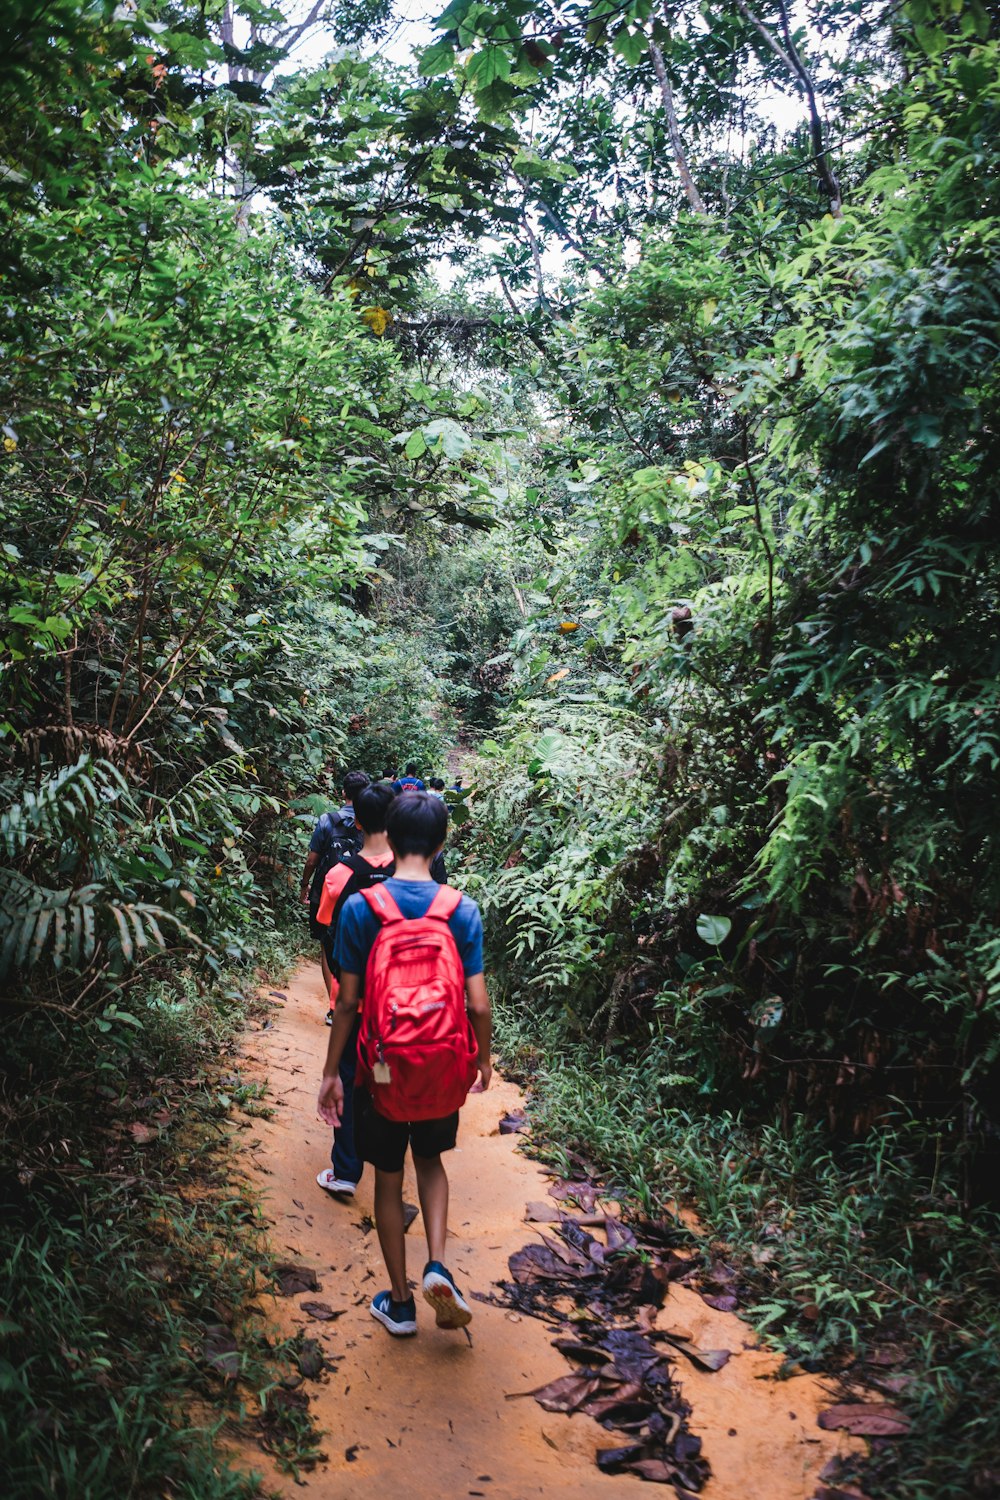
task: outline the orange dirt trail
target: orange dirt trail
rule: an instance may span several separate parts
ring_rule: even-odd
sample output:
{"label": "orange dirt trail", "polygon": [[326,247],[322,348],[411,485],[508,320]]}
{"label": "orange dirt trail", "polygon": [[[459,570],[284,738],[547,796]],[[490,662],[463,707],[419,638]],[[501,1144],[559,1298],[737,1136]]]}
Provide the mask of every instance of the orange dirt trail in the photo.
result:
{"label": "orange dirt trail", "polygon": [[[532,1398],[507,1400],[570,1371],[542,1322],[473,1301],[472,1348],[462,1334],[436,1330],[431,1309],[417,1296],[419,1334],[410,1340],[393,1339],[369,1316],[369,1299],[387,1284],[374,1231],[365,1232],[361,1220],[372,1211],[370,1168],[353,1203],[335,1201],[314,1182],[317,1171],[329,1164],[329,1132],[314,1110],[327,1037],[319,966],[305,962],[286,988],[287,1004],[274,1012],[274,1025],[253,1038],[246,1061],[263,1065],[274,1118],[258,1121],[247,1149],[250,1175],[263,1190],[275,1260],[300,1260],[317,1271],[322,1291],[274,1301],[274,1319],[285,1334],[305,1327],[339,1363],[335,1372],[307,1386],[329,1461],[303,1479],[314,1500],[371,1500],[394,1495],[410,1500],[459,1500],[479,1494],[493,1500],[635,1500],[658,1492],[634,1476],[604,1476],[594,1467],[594,1451],[625,1440],[584,1417],[545,1413]],[[714,1312],[693,1292],[673,1284],[659,1317],[662,1326],[685,1327],[702,1347],[731,1349],[734,1356],[719,1373],[701,1373],[680,1356],[677,1373],[713,1472],[703,1500],[810,1500],[822,1464],[850,1440],[818,1429],[815,1414],[832,1399],[819,1380],[808,1376],[775,1382],[776,1357],[756,1349],[750,1329],[735,1316]],[[448,1262],[463,1290],[488,1293],[494,1281],[507,1275],[507,1256],[533,1240],[536,1231],[522,1221],[526,1202],[546,1199],[548,1182],[540,1169],[518,1152],[518,1137],[498,1134],[498,1119],[524,1101],[515,1086],[497,1078],[487,1094],[470,1098],[463,1112],[457,1150],[445,1158],[452,1186]],[[258,1452],[242,1458],[265,1475],[268,1485],[289,1498],[303,1492]],[[419,1277],[427,1254],[418,1218],[408,1234],[410,1277]],[[313,1321],[298,1305],[317,1298],[345,1314],[334,1322]],[[408,1166],[405,1197],[417,1201]]]}

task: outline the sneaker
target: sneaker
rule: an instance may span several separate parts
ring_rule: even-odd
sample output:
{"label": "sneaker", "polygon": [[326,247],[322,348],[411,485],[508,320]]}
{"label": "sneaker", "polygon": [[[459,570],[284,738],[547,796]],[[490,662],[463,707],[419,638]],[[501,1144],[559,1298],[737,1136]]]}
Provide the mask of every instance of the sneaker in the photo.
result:
{"label": "sneaker", "polygon": [[332,1008],[327,1011],[325,1019],[325,1026],[332,1027],[335,1013]]}
{"label": "sneaker", "polygon": [[345,1196],[353,1196],[356,1190],[357,1184],[352,1181],[344,1179],[338,1179],[331,1168],[326,1168],[317,1174],[316,1182],[329,1193]]}
{"label": "sneaker", "polygon": [[437,1327],[457,1329],[465,1327],[471,1321],[472,1312],[459,1291],[450,1272],[440,1262],[430,1261],[424,1269],[422,1287],[424,1299],[435,1309]]}
{"label": "sneaker", "polygon": [[403,1302],[393,1301],[390,1290],[377,1293],[370,1306],[370,1313],[377,1320],[395,1337],[411,1336],[417,1332],[417,1326],[415,1314],[415,1301],[412,1295]]}

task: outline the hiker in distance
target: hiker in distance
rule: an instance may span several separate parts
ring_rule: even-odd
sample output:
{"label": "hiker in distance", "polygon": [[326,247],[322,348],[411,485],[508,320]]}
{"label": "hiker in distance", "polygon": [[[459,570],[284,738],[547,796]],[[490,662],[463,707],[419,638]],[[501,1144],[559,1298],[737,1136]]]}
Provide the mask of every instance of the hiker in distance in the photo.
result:
{"label": "hiker in distance", "polygon": [[391,1286],[374,1297],[369,1311],[395,1337],[417,1332],[415,1303],[407,1282],[402,1188],[405,1153],[411,1147],[429,1256],[422,1278],[422,1296],[434,1308],[439,1328],[464,1328],[473,1315],[445,1263],[449,1190],[442,1154],[455,1148],[460,1108],[478,1075],[478,1090],[490,1086],[491,1013],[483,972],[482,921],[474,901],[432,880],[431,863],[443,845],[448,821],[444,803],[426,793],[410,792],[396,798],[387,811],[387,836],[396,860],[394,876],[349,898],[342,911],[335,940],[335,959],[340,969],[340,989],[318,1101],[319,1115],[336,1129],[345,1108],[340,1063],[354,1031],[363,992],[354,1105],[355,1146],[359,1157],[375,1168],[374,1219]]}
{"label": "hiker in distance", "polygon": [[354,770],[345,775],[341,784],[344,802],[337,812],[325,811],[316,822],[312,835],[300,885],[300,901],[308,905],[310,934],[320,943],[321,964],[326,991],[333,1004],[333,976],[328,963],[324,942],[325,932],[317,920],[326,875],[344,854],[356,852],[361,846],[361,836],[355,825],[353,798],[370,783],[366,772]]}
{"label": "hiker in distance", "polygon": [[[354,801],[355,820],[363,840],[360,852],[345,855],[326,875],[316,921],[324,934],[324,947],[329,967],[336,981],[339,976],[333,949],[340,912],[352,894],[387,880],[394,870],[394,857],[385,832],[387,811],[394,797],[391,787],[377,782],[360,790]],[[321,1170],[317,1176],[318,1185],[335,1196],[350,1197],[363,1176],[363,1165],[357,1156],[354,1140],[354,1092],[359,1024],[357,1019],[338,1066],[343,1089],[343,1107],[339,1124],[335,1127],[330,1166]],[[326,1023],[332,1025],[336,1010],[331,1005]]]}
{"label": "hiker in distance", "polygon": [[405,791],[412,790],[426,791],[425,782],[420,778],[417,766],[410,762],[405,769],[404,775],[393,782],[393,789],[398,794]]}

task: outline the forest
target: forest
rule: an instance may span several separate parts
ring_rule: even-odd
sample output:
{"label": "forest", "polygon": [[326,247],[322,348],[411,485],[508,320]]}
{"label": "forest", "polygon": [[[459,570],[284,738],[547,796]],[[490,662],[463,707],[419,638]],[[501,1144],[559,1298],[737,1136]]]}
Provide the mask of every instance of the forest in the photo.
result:
{"label": "forest", "polygon": [[[742,1315],[794,1368],[856,1375],[906,1414],[909,1432],[848,1463],[830,1495],[965,1500],[1000,1492],[998,1182],[1000,1152],[1000,30],[981,0],[459,0],[418,20],[391,0],[7,0],[0,12],[0,978],[1,1432],[11,1499],[127,1495],[229,1500],[261,1493],[224,1445],[296,1352],[260,1334],[242,1350],[239,1383],[193,1354],[205,1327],[256,1295],[269,1253],[259,1205],[226,1168],[232,1108],[266,1109],[233,1063],[258,990],[308,945],[297,885],[311,827],[349,767],[452,766],[453,877],[482,907],[501,1065],[527,1084],[536,1149],[556,1166],[583,1155],[643,1213],[684,1202],[740,1280]],[[271,1439],[293,1465],[315,1440],[291,1411]]]}

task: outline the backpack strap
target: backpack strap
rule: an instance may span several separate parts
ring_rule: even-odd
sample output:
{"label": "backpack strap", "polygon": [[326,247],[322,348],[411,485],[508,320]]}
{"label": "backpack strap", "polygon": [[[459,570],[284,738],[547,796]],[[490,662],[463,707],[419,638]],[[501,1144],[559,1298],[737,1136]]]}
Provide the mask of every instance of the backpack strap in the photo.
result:
{"label": "backpack strap", "polygon": [[425,916],[448,921],[460,905],[462,898],[461,892],[447,885],[440,885]]}
{"label": "backpack strap", "polygon": [[382,925],[404,920],[403,915],[394,899],[383,883],[363,888],[359,893]]}

